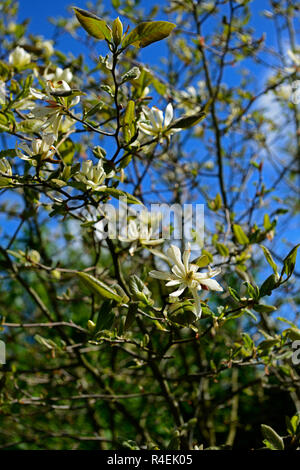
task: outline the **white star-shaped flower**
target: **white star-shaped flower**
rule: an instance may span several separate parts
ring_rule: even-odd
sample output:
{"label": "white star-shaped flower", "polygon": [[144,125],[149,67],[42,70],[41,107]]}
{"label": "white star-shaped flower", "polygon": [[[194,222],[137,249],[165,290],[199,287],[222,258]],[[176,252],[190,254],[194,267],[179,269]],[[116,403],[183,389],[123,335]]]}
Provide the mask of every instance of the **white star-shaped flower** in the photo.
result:
{"label": "white star-shaped flower", "polygon": [[[51,81],[47,81],[46,94],[31,87],[30,92],[31,96],[38,99],[43,100],[47,102],[47,106],[38,105],[31,108],[30,111],[34,118],[43,120],[46,119],[42,126],[42,130],[50,128],[56,139],[57,139],[59,130],[60,130],[65,112],[63,104],[55,100],[55,93],[62,96],[61,99],[64,99],[63,93],[71,92],[70,86],[63,80],[57,82],[53,83]],[[68,108],[72,107],[78,104],[80,100],[80,96],[76,96],[69,105]]]}
{"label": "white star-shaped flower", "polygon": [[81,171],[75,176],[76,180],[85,184],[87,189],[92,189],[95,191],[103,191],[107,186],[103,184],[106,178],[112,177],[114,174],[113,170],[107,174],[103,168],[100,158],[97,164],[98,165],[94,165],[92,160],[83,161]]}
{"label": "white star-shaped flower", "polygon": [[52,157],[56,151],[55,147],[53,145],[56,137],[52,134],[45,134],[41,139],[37,139],[33,140],[31,144],[31,148],[25,143],[20,143],[16,146],[16,150],[17,156],[23,160],[31,161],[34,156],[40,155],[42,160],[45,160]]}
{"label": "white star-shaped flower", "polygon": [[199,291],[203,289],[208,290],[223,291],[223,289],[217,281],[211,278],[221,273],[221,269],[211,269],[209,266],[209,271],[204,273],[198,273],[199,266],[195,264],[190,264],[189,260],[191,252],[190,248],[184,251],[182,258],[180,250],[176,245],[171,245],[167,252],[168,257],[173,261],[174,265],[171,269],[171,273],[160,271],[152,271],[148,274],[152,277],[169,282],[165,285],[169,287],[177,286],[176,290],[169,295],[172,297],[179,297],[187,287],[191,292],[195,301],[195,311],[197,318],[201,318],[201,304],[199,295]]}
{"label": "white star-shaped flower", "polygon": [[138,125],[141,131],[146,134],[151,135],[155,137],[159,137],[159,142],[162,143],[164,138],[168,138],[176,132],[178,132],[182,129],[169,129],[169,127],[173,118],[173,107],[170,102],[165,109],[165,118],[163,112],[163,111],[154,106],[150,109],[145,107],[143,109],[143,117],[141,121]]}

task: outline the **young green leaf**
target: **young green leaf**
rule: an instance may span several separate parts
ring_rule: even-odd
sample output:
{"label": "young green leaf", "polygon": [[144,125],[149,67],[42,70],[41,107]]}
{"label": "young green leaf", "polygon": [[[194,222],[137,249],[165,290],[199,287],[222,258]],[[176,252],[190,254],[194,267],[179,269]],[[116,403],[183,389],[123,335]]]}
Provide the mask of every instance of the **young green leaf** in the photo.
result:
{"label": "young green leaf", "polygon": [[103,298],[103,297],[109,299],[114,300],[120,303],[122,299],[113,289],[98,279],[97,279],[93,276],[87,273],[83,272],[77,272],[76,274],[86,287],[93,293]]}
{"label": "young green leaf", "polygon": [[262,304],[255,304],[253,307],[253,309],[259,313],[271,313],[276,310],[278,309],[274,306]]}
{"label": "young green leaf", "polygon": [[269,426],[262,424],[261,427],[261,431],[264,438],[271,444],[275,451],[276,450],[284,450],[284,443],[282,438]]}
{"label": "young green leaf", "polygon": [[124,49],[130,45],[141,48],[145,47],[155,42],[163,39],[167,37],[176,26],[175,24],[169,22],[163,21],[157,21],[151,22],[142,22],[137,26],[123,39],[122,46]]}
{"label": "young green leaf", "polygon": [[98,332],[105,330],[109,330],[111,327],[115,319],[115,315],[112,311],[113,305],[114,307],[114,302],[110,300],[105,300],[101,306],[101,307],[98,313],[95,328],[95,334],[97,335]]}
{"label": "young green leaf", "polygon": [[134,122],[135,118],[135,105],[134,101],[130,100],[127,105],[126,110],[124,116],[123,124],[123,128],[124,138],[126,143],[130,141],[134,134],[135,130]]}
{"label": "young green leaf", "polygon": [[277,285],[277,280],[275,274],[272,274],[264,281],[260,288],[260,297],[264,297],[266,295],[271,295],[272,291]]}
{"label": "young green leaf", "polygon": [[77,7],[73,7],[77,18],[82,27],[87,31],[89,35],[99,40],[105,40],[111,41],[112,39],[111,30],[104,20],[92,13]]}
{"label": "young green leaf", "polygon": [[241,226],[237,224],[234,224],[233,227],[234,234],[238,243],[242,245],[250,244],[249,243],[249,239],[245,233],[244,232]]}
{"label": "young green leaf", "polygon": [[206,117],[209,107],[211,103],[210,99],[201,109],[194,114],[190,115],[183,115],[179,118],[173,121],[171,125],[170,124],[169,129],[185,129],[194,126],[199,123]]}
{"label": "young green leaf", "polygon": [[264,253],[266,259],[269,264],[272,268],[276,276],[278,275],[277,266],[273,259],[271,254],[269,250],[265,247],[262,245],[260,245]]}
{"label": "young green leaf", "polygon": [[127,199],[127,204],[138,204],[142,205],[142,202],[140,201],[134,196],[126,192],[116,188],[107,188],[100,192],[102,192],[118,199],[122,197]]}
{"label": "young green leaf", "polygon": [[292,274],[294,270],[296,261],[297,254],[297,250],[300,245],[300,244],[297,244],[290,252],[287,256],[283,261],[284,266],[283,267],[281,275],[282,276],[285,272],[289,278]]}

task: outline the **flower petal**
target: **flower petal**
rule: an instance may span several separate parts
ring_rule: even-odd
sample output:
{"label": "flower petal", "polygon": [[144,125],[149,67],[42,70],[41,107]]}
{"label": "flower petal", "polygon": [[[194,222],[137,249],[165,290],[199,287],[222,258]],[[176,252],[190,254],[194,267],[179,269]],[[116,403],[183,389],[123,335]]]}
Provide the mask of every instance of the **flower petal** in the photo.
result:
{"label": "flower petal", "polygon": [[165,272],[153,270],[154,271],[150,271],[149,274],[151,277],[163,280],[169,280],[170,278],[170,274],[167,272]]}
{"label": "flower petal", "polygon": [[169,103],[166,108],[165,112],[165,116],[164,127],[168,127],[170,124],[173,118],[173,107],[171,103]]}
{"label": "flower petal", "polygon": [[200,281],[201,285],[208,287],[208,289],[216,291],[223,291],[223,289],[219,283],[216,280],[212,279],[204,279]]}
{"label": "flower petal", "polygon": [[182,284],[182,281],[179,279],[173,279],[175,280],[171,280],[166,283],[166,286],[169,287],[180,284]]}
{"label": "flower petal", "polygon": [[178,290],[175,291],[169,294],[170,297],[178,297],[182,294],[186,287],[185,285],[181,285]]}
{"label": "flower petal", "polygon": [[168,248],[167,253],[168,255],[172,260],[178,267],[182,268],[184,267],[182,262],[181,259],[181,253],[179,247],[175,246],[176,245],[172,245]]}

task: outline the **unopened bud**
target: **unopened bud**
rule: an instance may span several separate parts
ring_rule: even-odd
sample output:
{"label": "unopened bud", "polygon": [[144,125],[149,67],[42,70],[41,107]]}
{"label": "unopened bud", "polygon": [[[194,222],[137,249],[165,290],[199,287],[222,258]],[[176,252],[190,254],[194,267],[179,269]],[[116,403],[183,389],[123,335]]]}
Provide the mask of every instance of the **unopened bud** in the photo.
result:
{"label": "unopened bud", "polygon": [[119,45],[122,39],[123,33],[123,26],[121,21],[118,16],[114,21],[112,27],[112,35],[114,43],[117,47]]}
{"label": "unopened bud", "polygon": [[96,325],[92,320],[88,320],[87,325],[87,327],[90,333],[93,333],[96,327]]}

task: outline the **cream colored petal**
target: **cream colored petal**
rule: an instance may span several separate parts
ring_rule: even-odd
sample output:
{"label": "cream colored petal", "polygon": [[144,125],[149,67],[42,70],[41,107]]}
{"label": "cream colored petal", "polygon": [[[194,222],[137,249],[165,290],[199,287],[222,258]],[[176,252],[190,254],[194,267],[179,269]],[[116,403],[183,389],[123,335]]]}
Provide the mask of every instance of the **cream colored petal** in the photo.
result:
{"label": "cream colored petal", "polygon": [[181,284],[178,290],[175,291],[169,294],[170,297],[178,297],[183,293],[186,288],[186,286]]}
{"label": "cream colored petal", "polygon": [[184,266],[181,260],[181,253],[179,247],[175,246],[176,245],[172,245],[168,248],[167,253],[168,255],[172,260],[179,268],[184,270]]}
{"label": "cream colored petal", "polygon": [[185,250],[183,254],[183,263],[186,271],[190,270],[189,269],[189,262],[191,251],[190,246],[187,247],[189,248]]}
{"label": "cream colored petal", "polygon": [[154,130],[153,127],[150,126],[144,123],[139,123],[139,127],[142,131],[144,133],[147,135],[157,135],[157,130]]}
{"label": "cream colored petal", "polygon": [[162,129],[163,125],[163,121],[164,117],[163,116],[163,112],[155,106],[154,105],[151,109],[151,111],[149,114],[149,118],[154,128],[158,129],[158,130]]}
{"label": "cream colored petal", "polygon": [[168,127],[170,124],[173,118],[173,107],[171,103],[169,103],[166,108],[165,112],[165,116],[164,127]]}
{"label": "cream colored petal", "polygon": [[170,280],[170,273],[159,271],[154,270],[149,272],[149,276],[150,276],[157,279],[164,280]]}
{"label": "cream colored petal", "polygon": [[167,282],[166,285],[168,287],[174,286],[180,284],[182,284],[181,280],[171,280]]}
{"label": "cream colored petal", "polygon": [[186,271],[185,271],[183,266],[181,267],[180,267],[176,265],[172,267],[171,270],[173,273],[174,274],[180,278],[184,278],[186,275]]}

